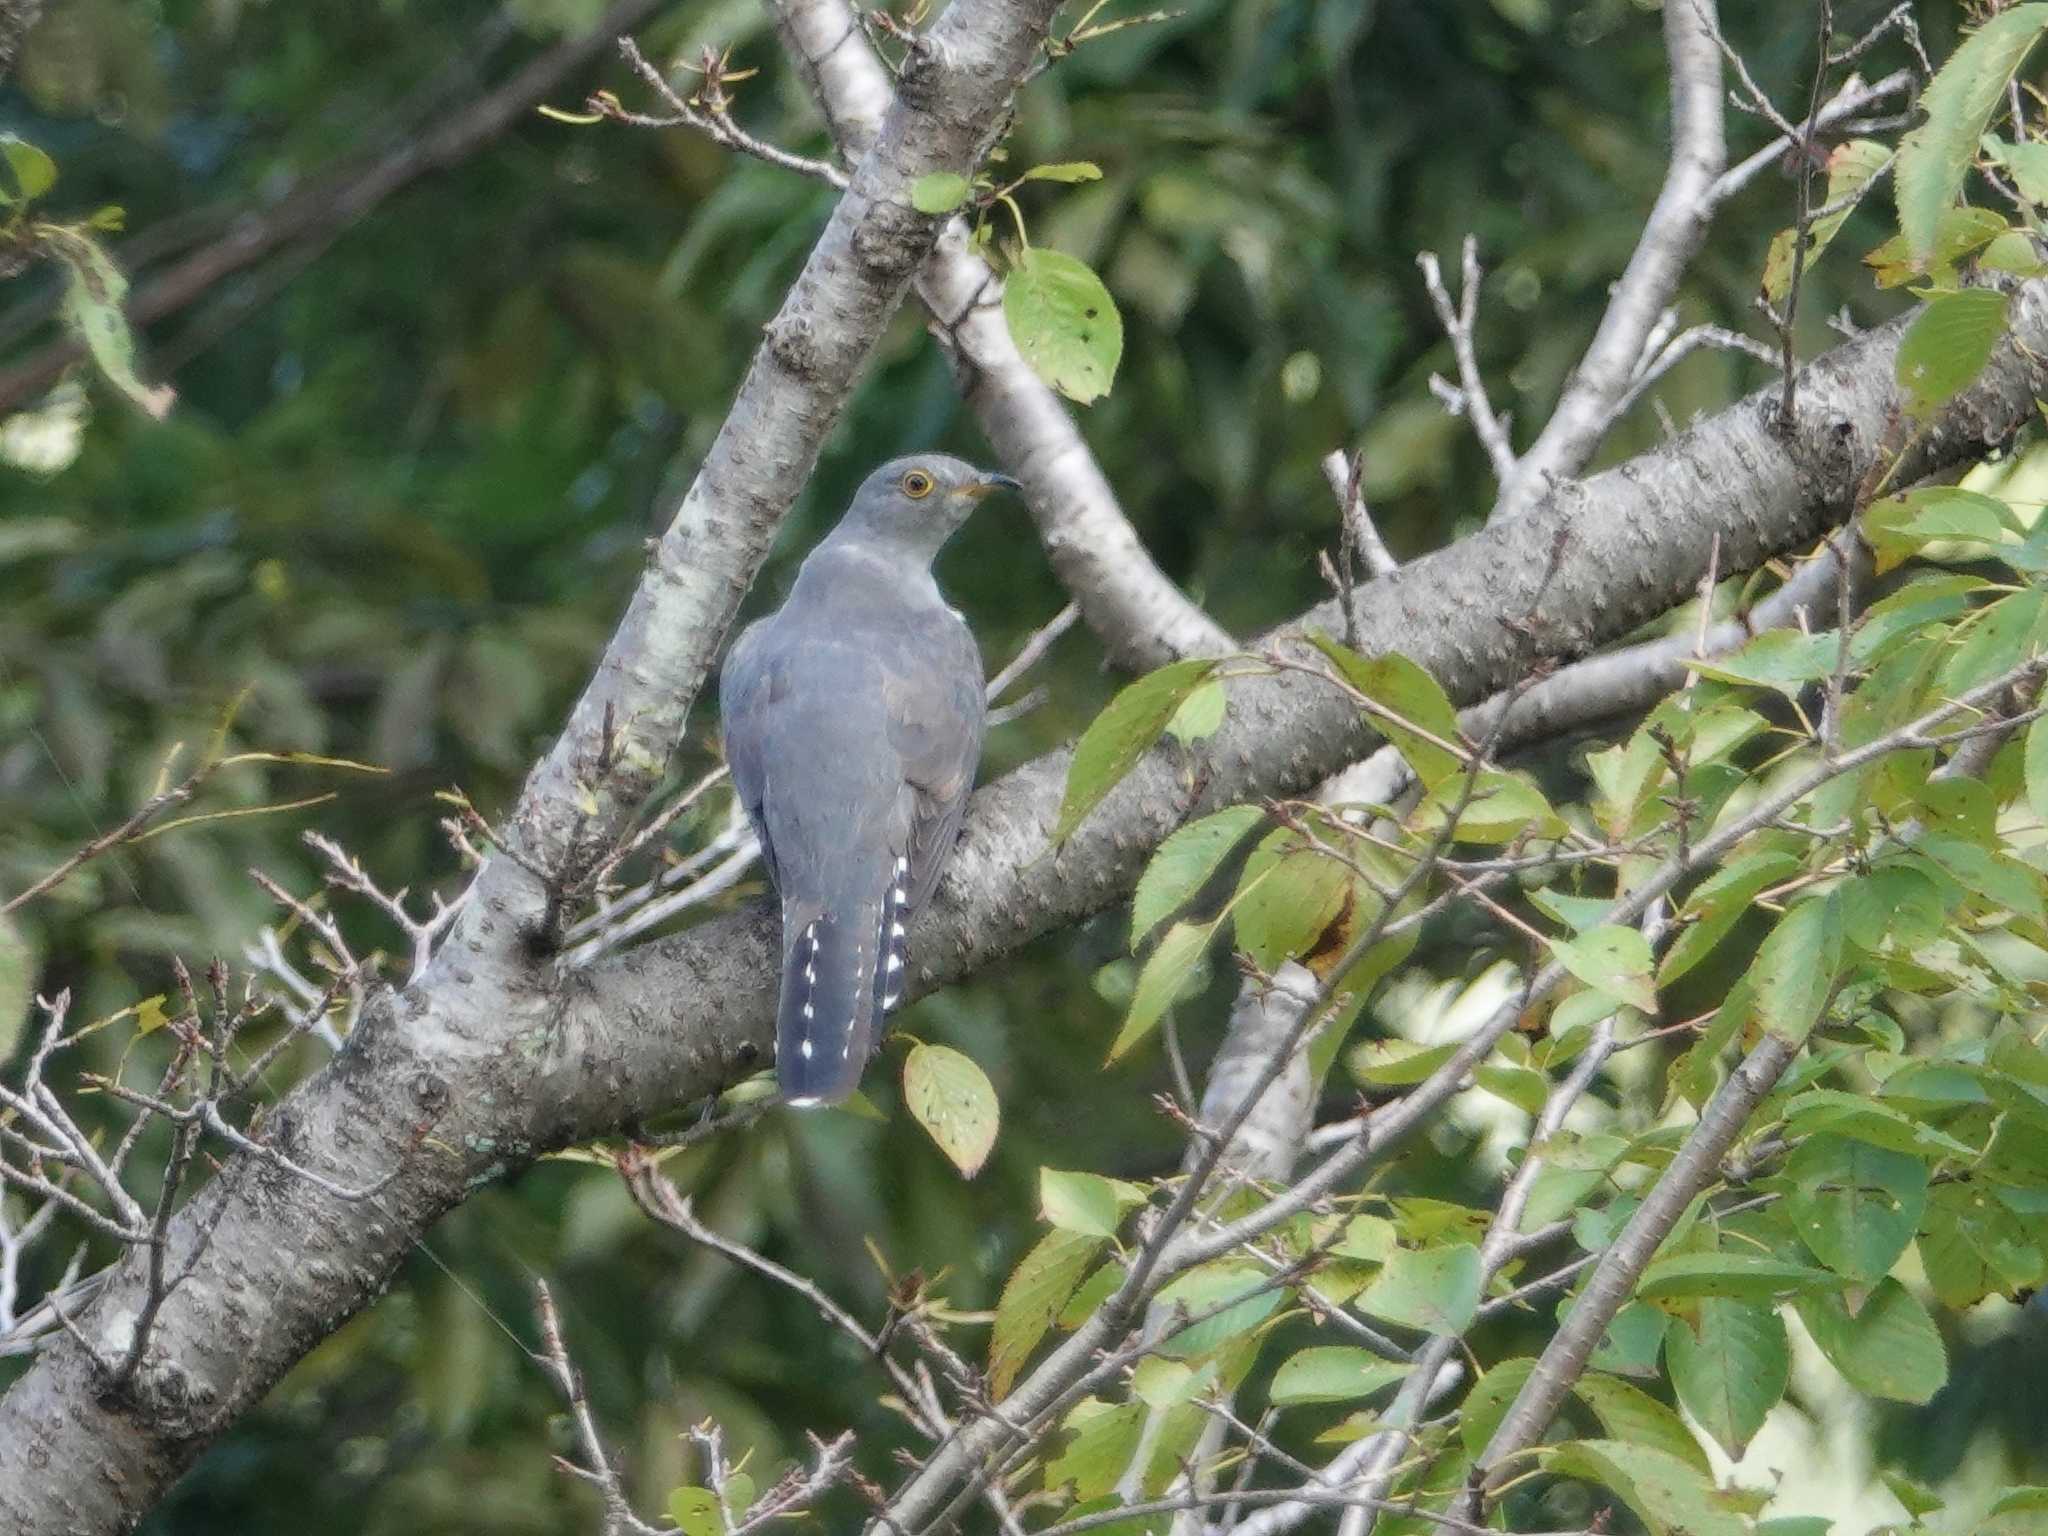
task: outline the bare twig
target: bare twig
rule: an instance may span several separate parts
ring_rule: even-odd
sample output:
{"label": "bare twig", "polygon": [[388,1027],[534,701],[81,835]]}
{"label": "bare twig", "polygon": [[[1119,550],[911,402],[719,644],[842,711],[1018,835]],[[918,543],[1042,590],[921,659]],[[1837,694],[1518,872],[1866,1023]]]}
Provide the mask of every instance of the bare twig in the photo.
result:
{"label": "bare twig", "polygon": [[1516,473],[1516,460],[1508,433],[1508,423],[1494,413],[1477,361],[1474,343],[1481,272],[1477,259],[1477,238],[1467,234],[1462,244],[1460,297],[1454,304],[1448,291],[1435,252],[1423,252],[1416,257],[1432,304],[1452,346],[1461,383],[1454,386],[1432,374],[1429,387],[1451,414],[1468,416],[1492,465],[1497,481],[1505,485]]}

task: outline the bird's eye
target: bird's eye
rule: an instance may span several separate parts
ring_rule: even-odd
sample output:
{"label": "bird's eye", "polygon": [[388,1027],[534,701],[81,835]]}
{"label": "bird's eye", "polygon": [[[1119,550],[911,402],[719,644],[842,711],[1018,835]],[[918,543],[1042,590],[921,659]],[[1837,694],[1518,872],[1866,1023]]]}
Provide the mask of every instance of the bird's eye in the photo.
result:
{"label": "bird's eye", "polygon": [[902,491],[912,499],[921,499],[929,495],[934,488],[934,479],[923,470],[911,470],[904,475],[901,482]]}

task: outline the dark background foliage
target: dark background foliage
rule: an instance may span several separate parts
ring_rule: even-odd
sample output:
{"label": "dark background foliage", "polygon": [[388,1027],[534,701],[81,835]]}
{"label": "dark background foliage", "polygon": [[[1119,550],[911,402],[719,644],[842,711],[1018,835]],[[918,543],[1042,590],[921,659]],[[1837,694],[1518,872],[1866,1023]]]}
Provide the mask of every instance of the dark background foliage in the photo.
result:
{"label": "dark background foliage", "polygon": [[[42,988],[74,987],[90,1017],[166,989],[170,957],[237,956],[272,911],[244,868],[314,889],[302,828],[338,836],[391,886],[455,888],[434,791],[459,785],[492,814],[566,711],[777,301],[830,206],[825,190],[686,136],[521,117],[510,131],[361,216],[310,229],[150,330],[151,367],[182,396],[167,423],[148,422],[89,380],[82,450],[57,473],[0,472],[0,888],[16,888],[146,795],[174,742],[196,751],[232,712],[235,744],[369,760],[388,777],[255,765],[216,780],[201,809],[249,808],[333,790],[330,804],[173,831],[72,881],[25,916]],[[1428,395],[1427,374],[1451,367],[1412,260],[1476,232],[1486,264],[1481,345],[1497,406],[1538,423],[1588,336],[1664,173],[1664,64],[1655,9],[1625,0],[1197,0],[1171,18],[1098,41],[1030,87],[1008,150],[1011,162],[1094,159],[1100,184],[1028,189],[1032,239],[1080,254],[1105,274],[1127,319],[1123,372],[1082,426],[1158,561],[1235,633],[1250,634],[1319,596],[1314,553],[1335,539],[1320,455],[1362,442],[1379,525],[1404,558],[1474,527],[1492,488],[1471,435]],[[648,1227],[603,1169],[557,1160],[476,1198],[434,1231],[385,1301],[322,1345],[149,1521],[155,1536],[295,1522],[302,1532],[557,1532],[582,1500],[548,1465],[558,1404],[527,1358],[530,1276],[552,1278],[595,1400],[652,1499],[688,1472],[679,1430],[709,1413],[771,1470],[809,1427],[859,1426],[878,1465],[897,1432],[860,1364],[799,1305]],[[595,21],[591,1],[56,0],[0,104],[0,124],[45,145],[63,169],[54,210],[127,209],[124,261],[143,272],[223,238],[309,180],[412,142],[532,55]],[[684,1155],[674,1169],[710,1217],[879,1317],[890,1269],[921,1272],[959,1309],[987,1307],[1029,1233],[1039,1164],[1154,1174],[1179,1144],[1148,1103],[1166,1073],[1159,1051],[1101,1070],[1129,970],[1114,913],[911,1011],[903,1028],[968,1050],[998,1083],[1006,1124],[993,1165],[968,1185],[903,1117],[787,1116]],[[987,454],[911,310],[895,325],[753,600],[765,604],[874,461],[924,445]],[[940,576],[998,664],[1064,601],[1020,512],[990,509],[947,552]],[[823,134],[756,6],[685,0],[639,30],[651,57],[731,45],[749,127],[816,151]],[[1746,327],[1768,235],[1788,220],[1789,181],[1769,174],[1727,209],[1682,296],[1684,319]],[[1886,1434],[1887,1455],[1936,1476],[2009,1404],[2013,1365],[1975,1354],[1921,1426]],[[991,740],[991,775],[1074,734],[1115,686],[1078,630],[1043,669],[1051,702]],[[1812,37],[1787,9],[1730,7],[1736,42],[1780,101],[1801,100]],[[1822,348],[1831,312],[1886,313],[1853,266],[1880,226],[1863,213],[1806,289],[1802,340]],[[1754,362],[1703,352],[1657,391],[1676,423],[1762,380]],[[52,339],[36,305],[54,273],[13,281],[0,330],[23,353]],[[1408,1172],[1423,1192],[1478,1195],[1456,1131]],[[643,91],[607,49],[554,98],[566,107],[602,83],[636,104]],[[1222,975],[1183,1021],[1199,1061],[1231,989]],[[677,761],[682,776],[713,761],[708,707]],[[1664,430],[1642,409],[1608,447],[1621,457]],[[1443,976],[1465,968],[1454,932],[1419,957]],[[885,1115],[895,1104],[888,1057],[868,1083]],[[1764,131],[1732,115],[1737,155]],[[1885,7],[1840,6],[1849,32]]]}

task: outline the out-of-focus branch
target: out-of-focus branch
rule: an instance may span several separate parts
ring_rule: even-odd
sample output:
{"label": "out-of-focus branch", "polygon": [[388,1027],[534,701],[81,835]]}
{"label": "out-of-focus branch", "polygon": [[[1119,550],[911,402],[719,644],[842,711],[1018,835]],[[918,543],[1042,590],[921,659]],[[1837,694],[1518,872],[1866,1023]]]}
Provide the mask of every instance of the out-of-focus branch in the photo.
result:
{"label": "out-of-focus branch", "polygon": [[1711,219],[1714,189],[1725,167],[1722,73],[1714,0],[1675,0],[1662,8],[1671,93],[1672,145],[1667,177],[1592,341],[1543,430],[1502,481],[1492,517],[1516,517],[1563,480],[1581,473],[1602,440],[1636,372],[1645,342],[1672,299]]}
{"label": "out-of-focus branch", "polygon": [[[1019,480],[1055,570],[1115,662],[1139,671],[1181,656],[1224,654],[1232,641],[1159,570],[1135,532],[1070,414],[1018,353],[1001,312],[1001,282],[969,243],[963,220],[951,220],[918,277],[918,290],[955,362],[961,388],[1005,468]],[[788,50],[811,85],[844,156],[855,164],[863,156],[891,96],[890,82],[846,0],[775,0],[773,8]]]}
{"label": "out-of-focus branch", "polygon": [[[419,177],[461,162],[513,126],[578,70],[659,9],[660,0],[618,0],[589,32],[557,42],[499,85],[433,126],[367,163],[322,174],[270,207],[238,217],[223,238],[192,253],[134,288],[126,307],[131,324],[142,328],[186,307],[227,278],[265,258],[283,246],[303,240],[323,241],[362,218]],[[48,387],[81,352],[68,338],[48,345],[0,373],[0,412],[16,409]]]}

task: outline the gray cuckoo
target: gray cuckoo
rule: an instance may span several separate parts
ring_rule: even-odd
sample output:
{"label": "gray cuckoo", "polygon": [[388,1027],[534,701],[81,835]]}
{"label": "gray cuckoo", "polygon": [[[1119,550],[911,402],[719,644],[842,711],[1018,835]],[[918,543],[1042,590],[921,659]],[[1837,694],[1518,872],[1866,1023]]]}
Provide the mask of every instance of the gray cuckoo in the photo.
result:
{"label": "gray cuckoo", "polygon": [[782,904],[783,950],[776,1045],[779,1083],[789,1103],[801,1106],[837,1101],[853,1091],[905,982],[907,924],[930,896],[953,849],[979,760],[985,717],[984,675],[978,647],[965,622],[944,601],[931,574],[932,559],[983,496],[1016,483],[944,455],[919,455],[886,463],[866,478],[836,529],[807,557],[782,608],[745,629],[730,651],[720,679],[724,740],[732,777]]}

